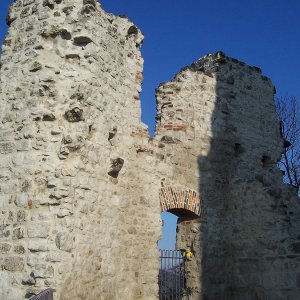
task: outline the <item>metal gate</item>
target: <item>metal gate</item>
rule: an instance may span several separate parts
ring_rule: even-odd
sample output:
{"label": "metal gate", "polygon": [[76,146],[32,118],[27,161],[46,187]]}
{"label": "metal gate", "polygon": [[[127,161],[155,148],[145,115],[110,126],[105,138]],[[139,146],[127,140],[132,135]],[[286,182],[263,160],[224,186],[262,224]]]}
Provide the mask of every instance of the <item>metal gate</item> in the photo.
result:
{"label": "metal gate", "polygon": [[160,259],[159,282],[159,300],[181,300],[185,295],[186,288],[185,275],[185,258],[182,256],[181,251],[173,250],[160,250]]}
{"label": "metal gate", "polygon": [[55,291],[54,289],[50,288],[48,288],[37,295],[32,297],[32,298],[29,299],[31,300],[53,300],[53,294]]}

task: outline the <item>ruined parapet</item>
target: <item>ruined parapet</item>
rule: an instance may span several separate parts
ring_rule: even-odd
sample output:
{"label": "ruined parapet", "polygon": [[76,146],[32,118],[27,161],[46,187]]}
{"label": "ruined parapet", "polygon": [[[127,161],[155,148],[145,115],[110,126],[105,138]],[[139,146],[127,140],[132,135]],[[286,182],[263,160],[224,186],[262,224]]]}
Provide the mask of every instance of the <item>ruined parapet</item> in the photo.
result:
{"label": "ruined parapet", "polygon": [[139,51],[143,38],[140,30],[126,18],[116,17],[103,11],[97,1],[75,0],[70,1],[18,0],[11,6],[7,20],[10,26],[8,34],[4,42],[1,60],[1,98],[0,113],[1,227],[0,259],[3,270],[0,275],[1,299],[21,299],[37,293],[49,286],[56,289],[55,299],[127,299],[140,298],[155,299],[157,294],[158,254],[156,243],[160,235],[160,224],[158,194],[150,190],[146,176],[142,176],[144,160],[134,147],[135,141],[133,133],[146,126],[141,123],[139,95],[141,89],[143,60]]}
{"label": "ruined parapet", "polygon": [[167,181],[174,186],[179,185],[199,192],[201,217],[181,213],[177,230],[177,248],[193,252],[193,258],[187,264],[187,284],[191,292],[191,299],[278,299],[282,296],[297,299],[299,286],[299,269],[297,261],[299,257],[297,228],[299,230],[299,201],[294,188],[286,186],[282,183],[282,175],[276,164],[281,155],[283,144],[275,114],[274,95],[274,88],[270,80],[261,74],[260,68],[250,66],[219,53],[208,55],[180,71],[171,82],[164,83],[157,89],[158,114],[155,138],[166,161],[173,169]]}

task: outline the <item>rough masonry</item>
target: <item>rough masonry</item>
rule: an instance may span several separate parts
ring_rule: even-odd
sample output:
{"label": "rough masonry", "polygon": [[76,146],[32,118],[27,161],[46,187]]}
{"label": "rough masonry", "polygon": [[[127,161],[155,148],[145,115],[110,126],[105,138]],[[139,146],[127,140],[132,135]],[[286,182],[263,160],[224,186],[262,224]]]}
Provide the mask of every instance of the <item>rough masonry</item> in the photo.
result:
{"label": "rough masonry", "polygon": [[158,299],[158,257],[157,241],[161,238],[160,212],[166,210],[179,216],[176,248],[191,251],[194,258],[188,262],[187,284],[192,293],[189,299],[299,299],[300,273],[299,201],[293,188],[283,185],[282,176],[276,165],[283,147],[275,115],[274,88],[270,80],[262,75],[259,68],[248,66],[219,52],[208,55],[182,70],[169,82],[161,84],[157,90],[157,119],[155,136],[151,140],[146,125],[142,124],[139,96],[143,79],[143,59],[140,52],[143,36],[140,30],[125,16],[116,17],[103,11],[99,3],[93,0],[15,0],[6,19],[10,27],[2,48],[0,82],[0,265],[0,298],[10,300],[29,298],[48,287],[56,288],[55,299]]}

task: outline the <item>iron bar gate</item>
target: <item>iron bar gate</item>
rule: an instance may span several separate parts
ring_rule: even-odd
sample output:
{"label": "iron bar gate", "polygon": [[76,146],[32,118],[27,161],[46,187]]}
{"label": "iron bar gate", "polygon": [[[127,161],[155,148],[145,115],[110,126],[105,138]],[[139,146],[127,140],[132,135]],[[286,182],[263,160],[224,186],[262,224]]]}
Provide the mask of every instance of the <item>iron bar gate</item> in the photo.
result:
{"label": "iron bar gate", "polygon": [[182,255],[181,251],[173,250],[160,250],[160,259],[159,282],[159,300],[181,300],[185,294],[186,289],[185,274],[185,259]]}
{"label": "iron bar gate", "polygon": [[53,300],[53,294],[55,290],[50,288],[48,288],[37,295],[29,299],[32,300]]}

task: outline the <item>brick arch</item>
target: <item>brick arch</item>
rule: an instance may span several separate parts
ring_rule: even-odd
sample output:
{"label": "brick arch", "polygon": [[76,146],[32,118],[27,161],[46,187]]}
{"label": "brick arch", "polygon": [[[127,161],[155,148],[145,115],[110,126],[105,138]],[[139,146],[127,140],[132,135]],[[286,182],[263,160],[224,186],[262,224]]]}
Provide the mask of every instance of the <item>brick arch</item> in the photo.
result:
{"label": "brick arch", "polygon": [[186,211],[191,212],[197,216],[201,216],[201,211],[200,198],[197,192],[190,189],[182,189],[171,186],[163,186],[160,188],[159,195],[161,210],[161,212],[168,211],[173,212],[175,215],[178,212],[182,212]]}

